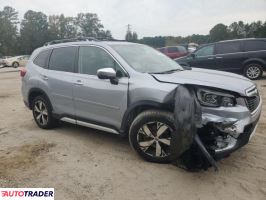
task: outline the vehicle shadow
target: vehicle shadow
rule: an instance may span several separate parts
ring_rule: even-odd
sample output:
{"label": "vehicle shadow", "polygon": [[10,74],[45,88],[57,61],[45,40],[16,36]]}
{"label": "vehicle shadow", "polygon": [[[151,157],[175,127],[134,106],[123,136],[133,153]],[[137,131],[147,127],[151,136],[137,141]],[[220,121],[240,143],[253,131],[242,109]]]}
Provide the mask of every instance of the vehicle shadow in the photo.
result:
{"label": "vehicle shadow", "polygon": [[[130,146],[127,136],[116,135],[116,134],[106,132],[77,125],[67,123],[63,122],[60,122],[60,126],[56,130],[56,132],[81,140],[85,143],[90,144],[92,143],[101,146],[106,151],[110,152],[115,149],[117,151],[113,153],[118,154],[121,152],[122,155],[117,155],[118,157],[122,156],[129,160],[135,160],[139,162],[148,163],[139,156],[134,151]],[[208,162],[202,163],[194,162],[188,161],[189,152],[186,155],[176,161],[172,162],[172,166],[174,166],[180,169],[191,172],[199,172],[207,169],[211,167]],[[199,159],[195,158],[198,162],[201,158]],[[152,162],[148,164],[153,164]]]}

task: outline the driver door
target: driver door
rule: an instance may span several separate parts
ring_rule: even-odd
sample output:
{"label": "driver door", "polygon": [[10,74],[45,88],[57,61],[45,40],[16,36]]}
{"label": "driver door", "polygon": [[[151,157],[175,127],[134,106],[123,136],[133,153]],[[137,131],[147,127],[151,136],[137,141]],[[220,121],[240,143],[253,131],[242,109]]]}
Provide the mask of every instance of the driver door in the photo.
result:
{"label": "driver door", "polygon": [[203,68],[208,69],[217,69],[216,64],[216,59],[214,55],[214,46],[212,43],[211,45],[205,46],[197,50],[195,53],[191,54],[191,57],[189,63],[191,67]]}
{"label": "driver door", "polygon": [[[119,129],[120,127],[124,112],[127,108],[127,98],[128,82],[128,78],[125,72],[109,53],[105,49],[95,46],[83,46],[79,48],[78,65],[78,73],[75,73],[73,95],[74,93],[74,100],[75,112],[77,120],[86,121],[90,123],[101,124]],[[116,70],[118,76],[118,83],[116,84],[107,79],[99,79],[97,76],[97,70],[102,68],[112,68]]]}

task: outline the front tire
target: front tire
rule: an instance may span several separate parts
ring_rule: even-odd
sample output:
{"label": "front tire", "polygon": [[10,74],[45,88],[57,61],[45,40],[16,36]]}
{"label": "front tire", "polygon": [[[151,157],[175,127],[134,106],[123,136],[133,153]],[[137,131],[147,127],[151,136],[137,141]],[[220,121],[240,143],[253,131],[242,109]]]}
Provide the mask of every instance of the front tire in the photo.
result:
{"label": "front tire", "polygon": [[36,123],[40,128],[45,129],[51,129],[55,127],[57,123],[57,120],[53,118],[52,113],[52,108],[50,104],[47,99],[43,96],[38,96],[34,98],[32,102],[32,111],[34,119]]}
{"label": "front tire", "polygon": [[263,72],[263,68],[260,64],[256,63],[249,63],[251,64],[247,64],[244,70],[244,75],[248,78],[252,80],[256,80],[260,78],[262,76]]}
{"label": "front tire", "polygon": [[129,132],[129,140],[132,147],[141,157],[148,161],[160,163],[167,163],[171,162],[171,150],[170,146],[173,132],[175,131],[174,120],[173,114],[169,112],[157,110],[149,110],[143,112],[138,115],[132,123]]}

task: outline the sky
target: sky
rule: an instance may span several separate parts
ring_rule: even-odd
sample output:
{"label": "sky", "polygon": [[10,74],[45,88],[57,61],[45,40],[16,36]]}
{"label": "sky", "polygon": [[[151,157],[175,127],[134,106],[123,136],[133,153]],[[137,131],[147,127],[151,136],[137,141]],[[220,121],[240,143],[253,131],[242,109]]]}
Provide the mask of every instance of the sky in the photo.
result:
{"label": "sky", "polygon": [[119,39],[124,39],[128,23],[132,26],[132,31],[136,31],[140,38],[147,36],[185,36],[193,34],[208,34],[210,29],[215,25],[219,23],[223,23],[229,26],[232,22],[241,20],[248,23],[259,20],[266,21],[266,0],[0,0],[0,9],[7,5],[15,8],[18,12],[21,20],[25,12],[30,9],[36,11],[41,11],[47,15],[60,14],[62,13],[66,16],[76,16],[77,13],[84,12],[96,13],[101,21],[105,28],[110,30],[114,38]]}

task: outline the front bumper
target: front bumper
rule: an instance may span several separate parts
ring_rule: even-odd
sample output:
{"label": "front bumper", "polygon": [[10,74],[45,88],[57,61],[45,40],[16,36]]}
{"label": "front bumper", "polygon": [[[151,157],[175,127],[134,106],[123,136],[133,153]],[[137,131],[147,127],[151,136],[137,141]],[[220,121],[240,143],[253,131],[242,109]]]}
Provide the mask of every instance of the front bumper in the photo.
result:
{"label": "front bumper", "polygon": [[[260,97],[260,102],[257,108],[251,113],[247,107],[244,98],[237,98],[237,106],[233,107],[222,107],[218,108],[202,107],[202,118],[203,128],[201,129],[206,132],[200,134],[202,140],[208,150],[213,156],[217,160],[227,156],[238,149],[247,144],[255,131],[258,122],[260,117],[262,106],[262,102]],[[211,142],[204,139],[205,138],[209,138],[213,136],[213,141]],[[207,134],[207,137],[206,137],[202,134]]]}

